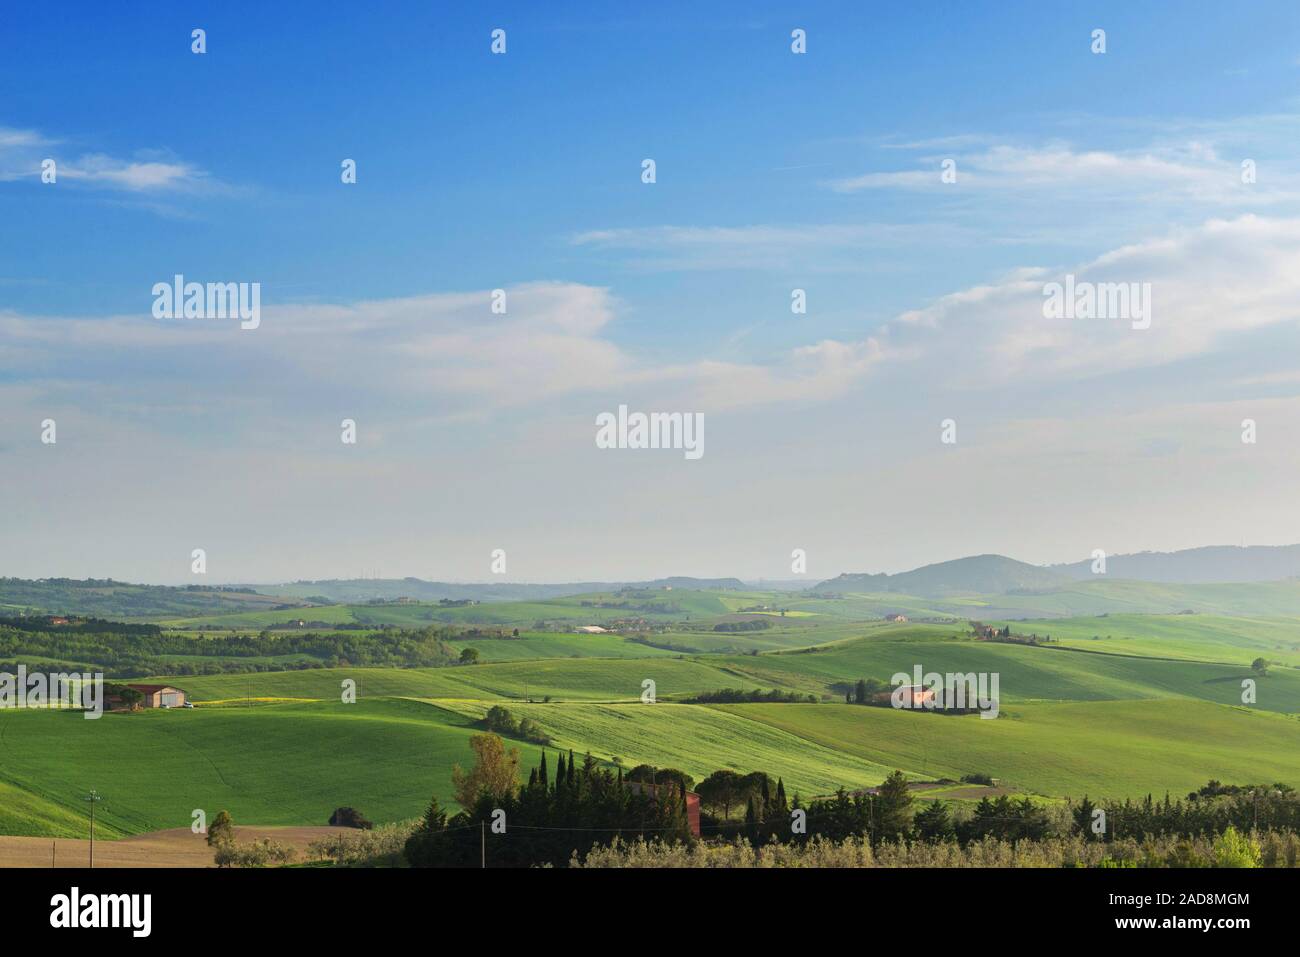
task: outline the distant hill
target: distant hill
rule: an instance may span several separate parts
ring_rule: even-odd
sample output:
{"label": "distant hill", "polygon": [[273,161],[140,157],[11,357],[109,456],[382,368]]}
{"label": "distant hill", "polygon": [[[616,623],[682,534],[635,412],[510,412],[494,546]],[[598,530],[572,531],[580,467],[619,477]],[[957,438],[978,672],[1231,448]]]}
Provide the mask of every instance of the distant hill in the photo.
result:
{"label": "distant hill", "polygon": [[[1146,552],[1108,556],[1106,560],[1106,577],[1165,583],[1231,583],[1276,581],[1300,576],[1300,545],[1281,546],[1210,546],[1171,552]],[[1096,578],[1091,569],[1093,562],[1089,559],[1075,563],[1047,566],[1075,580],[1087,580]]]}
{"label": "distant hill", "polygon": [[634,584],[628,587],[660,588],[669,587],[676,589],[711,590],[733,590],[744,591],[747,586],[737,578],[716,578],[704,579],[680,576],[660,579],[648,582]]}
{"label": "distant hill", "polygon": [[305,603],[296,599],[263,594],[236,586],[189,586],[181,587],[134,584],[107,579],[103,580],[50,579],[34,580],[0,577],[0,614],[12,616],[26,613],[89,616],[112,619],[175,617],[257,611],[300,606]]}
{"label": "distant hill", "polygon": [[813,592],[860,593],[887,592],[925,597],[940,597],[958,594],[1001,594],[1024,590],[1047,589],[1069,583],[1073,578],[1063,572],[1021,562],[1004,556],[988,554],[957,559],[929,565],[897,574],[844,574],[814,586]]}
{"label": "distant hill", "polygon": [[702,579],[677,576],[646,582],[585,582],[546,584],[502,583],[451,583],[428,581],[416,578],[301,581],[285,584],[248,586],[262,593],[305,600],[324,600],[337,603],[361,603],[374,599],[409,598],[415,600],[432,602],[444,599],[487,602],[508,601],[534,601],[578,595],[617,591],[624,588],[666,588],[708,590],[745,590],[745,585],[737,578]]}
{"label": "distant hill", "polygon": [[280,584],[261,584],[249,586],[263,593],[302,600],[314,600],[335,603],[363,603],[374,599],[389,600],[404,598],[426,602],[445,600],[476,600],[481,602],[542,600],[570,595],[608,590],[611,586],[601,583],[532,584],[508,583],[480,583],[464,584],[428,581],[409,577],[398,579],[354,579],[304,580]]}

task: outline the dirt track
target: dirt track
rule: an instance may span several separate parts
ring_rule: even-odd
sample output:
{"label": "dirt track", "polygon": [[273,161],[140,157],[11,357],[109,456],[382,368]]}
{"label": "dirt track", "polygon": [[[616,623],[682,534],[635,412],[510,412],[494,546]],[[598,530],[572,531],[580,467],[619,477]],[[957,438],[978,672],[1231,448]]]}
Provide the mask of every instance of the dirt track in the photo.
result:
{"label": "dirt track", "polygon": [[[194,834],[186,827],[159,831],[112,841],[96,840],[94,850],[94,867],[116,868],[167,867],[213,867],[213,856],[204,835]],[[89,862],[89,841],[58,838],[0,836],[0,868],[43,867],[56,867],[86,867]],[[252,827],[240,826],[235,828],[237,841],[241,843],[267,838],[298,849],[301,859],[310,843],[348,829],[323,826],[286,827]]]}

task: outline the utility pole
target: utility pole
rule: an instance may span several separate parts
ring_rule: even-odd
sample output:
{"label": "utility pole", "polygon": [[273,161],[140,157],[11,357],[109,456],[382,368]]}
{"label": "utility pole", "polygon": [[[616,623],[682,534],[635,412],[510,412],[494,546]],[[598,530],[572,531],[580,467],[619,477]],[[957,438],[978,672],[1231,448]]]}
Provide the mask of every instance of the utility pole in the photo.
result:
{"label": "utility pole", "polygon": [[85,800],[90,802],[90,834],[89,857],[89,867],[93,869],[94,826],[95,816],[95,806],[102,798],[95,789],[91,789]]}

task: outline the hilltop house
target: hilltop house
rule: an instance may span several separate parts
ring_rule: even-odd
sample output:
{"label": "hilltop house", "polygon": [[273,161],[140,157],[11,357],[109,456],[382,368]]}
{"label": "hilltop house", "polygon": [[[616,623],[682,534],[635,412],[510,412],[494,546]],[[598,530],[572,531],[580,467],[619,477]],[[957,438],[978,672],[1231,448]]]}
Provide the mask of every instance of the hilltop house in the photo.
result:
{"label": "hilltop house", "polygon": [[889,622],[893,622],[906,623],[908,619],[904,614],[898,613],[885,615],[885,620]]}

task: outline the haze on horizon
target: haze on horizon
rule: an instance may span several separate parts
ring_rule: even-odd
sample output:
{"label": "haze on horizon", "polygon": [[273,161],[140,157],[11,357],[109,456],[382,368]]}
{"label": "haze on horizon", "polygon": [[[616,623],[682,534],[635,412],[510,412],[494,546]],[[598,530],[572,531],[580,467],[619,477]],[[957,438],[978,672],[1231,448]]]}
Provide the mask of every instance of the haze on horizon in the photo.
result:
{"label": "haze on horizon", "polygon": [[[1107,554],[1300,541],[1300,219],[1300,12],[1279,0],[1271,16],[1102,4],[1081,14],[1026,2],[945,12],[945,30],[920,34],[903,13],[820,4],[737,19],[679,2],[619,15],[516,9],[501,24],[470,11],[408,7],[413,42],[401,45],[357,8],[305,21],[284,10],[208,15],[208,53],[189,52],[190,14],[159,4],[62,20],[43,7],[15,9],[0,57],[29,91],[0,113],[0,216],[19,227],[0,232],[0,575],[192,584],[376,577],[465,582],[641,581],[672,575],[818,582],[844,572],[890,572],[985,552],[1043,565]],[[196,282],[261,282],[261,323],[153,318],[151,287],[179,273]],[[704,453],[596,447],[596,417],[619,408],[704,415]],[[1069,274],[1082,281],[1150,283],[1152,323],[1044,316],[1044,286]],[[382,51],[385,70],[321,71],[321,61]],[[498,24],[509,30],[509,53],[493,57],[487,37]],[[61,55],[72,44],[97,51],[93,70]],[[1090,53],[1089,32],[1105,26],[1108,52]],[[192,549],[206,550],[207,576],[190,575]],[[58,183],[40,182],[45,157],[59,160]],[[791,54],[789,33],[806,29],[808,53]],[[807,574],[790,573],[795,548],[807,551]],[[340,442],[342,420],[356,421],[357,444]],[[656,160],[656,183],[641,182],[643,158]],[[807,313],[791,312],[792,290],[806,291]],[[357,183],[339,180],[346,158],[357,161]],[[44,420],[57,422],[57,443],[41,443]],[[493,550],[506,551],[506,573],[491,573]],[[505,290],[507,312],[492,312],[493,290]]]}

